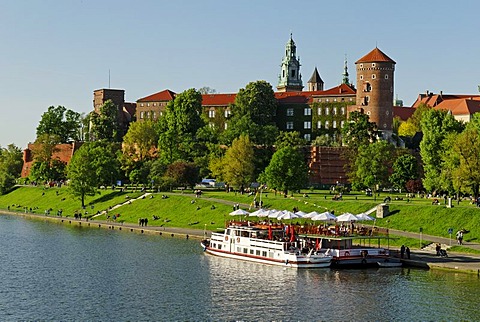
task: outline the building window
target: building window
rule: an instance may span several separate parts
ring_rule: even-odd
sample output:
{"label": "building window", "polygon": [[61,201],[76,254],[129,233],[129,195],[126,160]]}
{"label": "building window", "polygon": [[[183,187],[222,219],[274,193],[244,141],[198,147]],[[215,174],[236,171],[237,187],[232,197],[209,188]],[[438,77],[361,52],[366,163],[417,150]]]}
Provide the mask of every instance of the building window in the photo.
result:
{"label": "building window", "polygon": [[374,63],[372,63],[372,67],[376,67],[376,64]]}
{"label": "building window", "polygon": [[311,135],[309,134],[304,134],[304,139],[307,141],[311,141]]}
{"label": "building window", "polygon": [[325,115],[329,115],[329,108],[326,108],[325,111]]}
{"label": "building window", "polygon": [[336,120],[333,120],[332,125],[332,126],[335,130],[337,127],[337,125]]}
{"label": "building window", "polygon": [[214,123],[210,122],[208,123],[210,124],[208,124],[210,128],[214,128]]}
{"label": "building window", "polygon": [[140,106],[143,107],[145,105],[142,103],[140,103]]}
{"label": "building window", "polygon": [[153,119],[156,119],[156,112],[155,111],[151,113],[153,113]]}
{"label": "building window", "polygon": [[293,127],[293,122],[287,122],[286,124],[286,128],[287,130],[291,130],[295,127]]}
{"label": "building window", "polygon": [[372,79],[375,79],[376,77],[376,75],[374,74],[372,74]]}
{"label": "building window", "polygon": [[388,74],[385,74],[385,79],[388,79]]}
{"label": "building window", "polygon": [[215,110],[209,110],[209,115],[208,113],[209,117],[210,118],[214,118],[215,116]]}
{"label": "building window", "polygon": [[226,130],[228,126],[227,127],[227,123],[224,124],[224,129]]}
{"label": "building window", "polygon": [[321,121],[318,121],[317,124],[317,129],[321,129],[321,125],[322,125]]}
{"label": "building window", "polygon": [[227,118],[231,115],[231,111],[229,110],[225,110],[224,114],[225,118]]}
{"label": "building window", "polygon": [[363,75],[360,75],[360,80],[363,80]]}
{"label": "building window", "polygon": [[288,108],[286,112],[286,115],[289,116],[293,116],[294,114],[294,109],[292,108]]}
{"label": "building window", "polygon": [[344,127],[345,121],[342,120],[340,123],[340,127],[343,128]]}
{"label": "building window", "polygon": [[305,108],[304,111],[304,115],[306,116],[310,116],[311,114],[311,108]]}
{"label": "building window", "polygon": [[329,121],[325,121],[325,129],[328,129],[329,127]]}
{"label": "building window", "polygon": [[341,107],[341,114],[344,115],[345,115],[345,107]]}
{"label": "building window", "polygon": [[291,70],[291,77],[294,78],[295,78],[295,70]]}
{"label": "building window", "polygon": [[160,117],[163,116],[163,112],[161,110],[159,113]]}
{"label": "building window", "polygon": [[337,102],[337,100],[338,99],[334,98],[334,102]]}
{"label": "building window", "polygon": [[305,121],[304,124],[304,129],[311,129],[311,122],[309,121]]}
{"label": "building window", "polygon": [[140,113],[140,119],[143,119],[144,117],[144,113],[142,110]]}
{"label": "building window", "polygon": [[333,115],[337,115],[337,108],[333,108]]}
{"label": "building window", "polygon": [[319,106],[317,111],[318,115],[322,115],[322,108],[320,107]]}
{"label": "building window", "polygon": [[373,89],[372,88],[371,84],[367,82],[367,83],[364,84],[364,92],[369,92]]}
{"label": "building window", "polygon": [[364,63],[360,64],[360,68],[363,68],[363,64]]}
{"label": "building window", "polygon": [[150,105],[150,103],[147,103],[147,107],[151,106]]}

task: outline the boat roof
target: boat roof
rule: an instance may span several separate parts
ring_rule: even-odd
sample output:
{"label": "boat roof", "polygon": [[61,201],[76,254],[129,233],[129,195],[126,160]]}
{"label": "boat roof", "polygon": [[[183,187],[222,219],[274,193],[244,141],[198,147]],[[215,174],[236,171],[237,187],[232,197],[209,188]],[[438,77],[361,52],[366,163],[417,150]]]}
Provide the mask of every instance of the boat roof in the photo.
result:
{"label": "boat roof", "polygon": [[356,240],[361,239],[361,240],[382,239],[396,239],[398,238],[387,236],[323,236],[311,234],[300,234],[299,237],[310,238],[318,239],[339,240],[339,241],[344,240]]}

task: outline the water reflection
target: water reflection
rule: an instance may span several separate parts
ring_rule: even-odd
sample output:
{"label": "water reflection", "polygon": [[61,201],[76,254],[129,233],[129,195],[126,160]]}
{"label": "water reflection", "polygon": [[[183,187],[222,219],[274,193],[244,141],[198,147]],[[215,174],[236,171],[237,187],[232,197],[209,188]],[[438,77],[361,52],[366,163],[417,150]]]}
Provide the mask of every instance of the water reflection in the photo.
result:
{"label": "water reflection", "polygon": [[196,240],[184,240],[175,238],[132,234],[124,232],[59,225],[0,215],[0,304],[0,320],[163,320],[215,321],[252,320],[312,321],[317,320],[385,321],[422,320],[478,320],[476,296],[480,283],[476,276],[432,271],[402,269],[334,270],[328,269],[302,270],[244,262],[205,255]]}

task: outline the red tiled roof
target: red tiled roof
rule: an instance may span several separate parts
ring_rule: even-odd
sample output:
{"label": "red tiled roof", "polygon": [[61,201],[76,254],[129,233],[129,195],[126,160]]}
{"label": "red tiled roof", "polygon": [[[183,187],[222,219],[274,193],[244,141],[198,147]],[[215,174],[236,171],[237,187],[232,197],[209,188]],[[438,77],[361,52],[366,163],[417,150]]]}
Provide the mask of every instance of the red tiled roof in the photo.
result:
{"label": "red tiled roof", "polygon": [[161,91],[146,97],[137,100],[137,102],[143,102],[162,101],[170,101],[174,99],[176,95],[176,93],[167,89],[162,91]]}
{"label": "red tiled roof", "polygon": [[233,104],[235,100],[236,94],[230,93],[232,94],[203,94],[202,97],[202,106],[228,106],[229,104]]}
{"label": "red tiled roof", "polygon": [[355,62],[357,63],[370,62],[390,62],[395,63],[395,61],[394,61],[379,49],[376,47],[370,52]]}
{"label": "red tiled roof", "polygon": [[398,117],[403,121],[405,121],[412,116],[416,109],[412,107],[394,106],[393,107],[393,113],[394,117]]}
{"label": "red tiled roof", "polygon": [[452,115],[470,115],[475,113],[480,112],[480,99],[478,98],[475,99],[471,98],[465,99],[467,98],[460,98],[458,99],[444,100],[435,107],[433,108],[438,109],[451,111]]}

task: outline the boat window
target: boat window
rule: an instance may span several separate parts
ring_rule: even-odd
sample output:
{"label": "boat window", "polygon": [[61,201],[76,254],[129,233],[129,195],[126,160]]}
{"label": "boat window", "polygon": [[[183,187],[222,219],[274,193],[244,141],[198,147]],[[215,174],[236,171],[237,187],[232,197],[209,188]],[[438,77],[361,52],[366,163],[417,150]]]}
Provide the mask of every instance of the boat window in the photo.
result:
{"label": "boat window", "polygon": [[230,235],[231,233],[230,229],[227,229],[226,235]]}
{"label": "boat window", "polygon": [[254,255],[252,254],[254,254],[254,250],[252,249],[250,249],[250,254]]}
{"label": "boat window", "polygon": [[247,254],[248,253],[248,249],[246,248],[244,248],[243,251],[243,253]]}
{"label": "boat window", "polygon": [[218,249],[221,250],[222,249],[222,245],[220,244],[218,244]]}
{"label": "boat window", "polygon": [[260,256],[260,250],[256,250],[256,255],[259,256]]}
{"label": "boat window", "polygon": [[263,257],[267,257],[267,252],[266,251],[262,251],[262,255]]}
{"label": "boat window", "polygon": [[241,233],[241,237],[249,237],[249,232],[247,231],[242,231]]}

